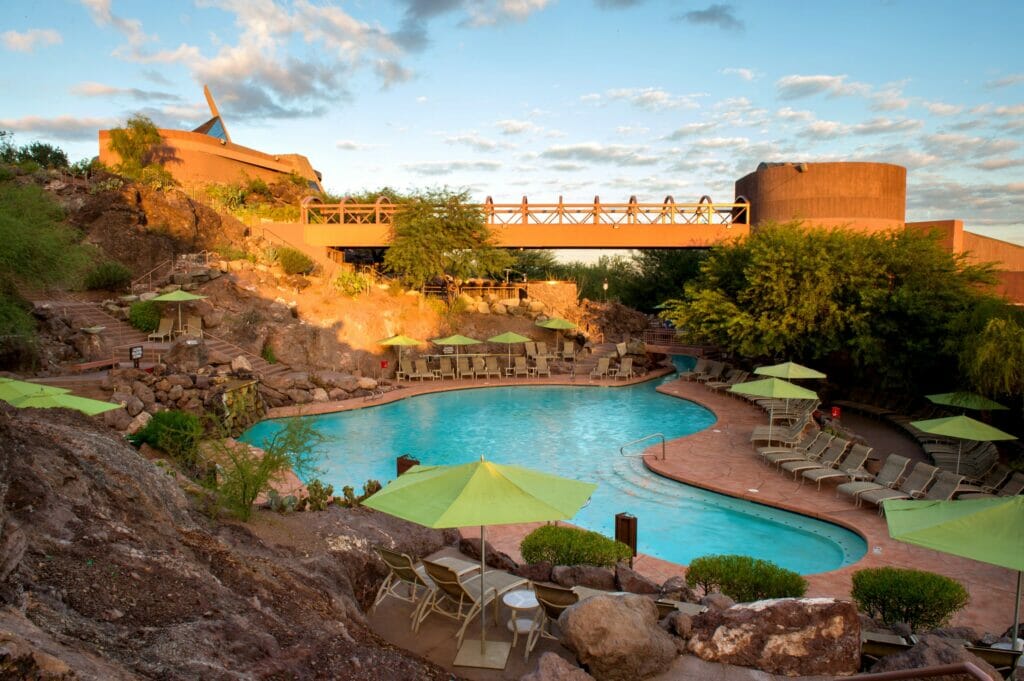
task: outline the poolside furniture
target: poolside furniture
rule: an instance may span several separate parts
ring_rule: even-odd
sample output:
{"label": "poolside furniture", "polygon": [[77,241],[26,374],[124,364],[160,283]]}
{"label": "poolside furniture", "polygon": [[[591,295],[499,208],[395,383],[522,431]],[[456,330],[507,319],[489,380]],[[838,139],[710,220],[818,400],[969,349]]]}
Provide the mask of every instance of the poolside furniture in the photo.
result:
{"label": "poolside furniture", "polygon": [[984,475],[977,478],[965,478],[966,485],[961,485],[961,489],[969,487],[978,492],[993,493],[1006,482],[1011,476],[1013,471],[1005,464],[997,463],[990,468]]}
{"label": "poolside furniture", "polygon": [[399,363],[399,368],[396,372],[396,380],[411,380],[414,371],[412,359],[406,359],[402,358]]}
{"label": "poolside furniture", "polygon": [[866,491],[895,488],[904,475],[910,463],[910,459],[896,454],[890,454],[885,461],[882,468],[876,475],[865,480],[856,481],[840,484],[837,488],[837,495],[842,494],[854,498],[858,507],[861,503],[858,496]]}
{"label": "poolside furniture", "polygon": [[187,319],[187,324],[185,334],[191,336],[198,338],[203,338],[202,319],[200,316],[189,315]]}
{"label": "poolside furniture", "polygon": [[457,360],[457,370],[459,378],[474,378],[474,373],[472,367],[471,369],[469,358],[465,357],[459,357]]}
{"label": "poolside furniture", "polygon": [[654,602],[658,610],[659,620],[677,611],[693,616],[701,614],[707,610],[706,606],[687,602],[664,599],[659,599]]}
{"label": "poolside furniture", "polygon": [[434,373],[429,369],[425,359],[417,359],[414,363],[415,369],[410,378],[418,378],[422,381],[428,378],[432,380],[435,378]]}
{"label": "poolside furniture", "polygon": [[533,589],[540,607],[534,618],[531,629],[528,634],[524,654],[524,660],[527,660],[540,638],[557,639],[550,631],[550,625],[552,621],[556,622],[563,611],[580,601],[580,595],[571,589],[557,586],[533,583]]}
{"label": "poolside furniture", "polygon": [[845,458],[836,468],[821,467],[803,470],[801,474],[803,479],[815,482],[820,491],[822,481],[827,479],[846,478],[853,480],[869,475],[863,467],[873,448],[860,444],[854,444]]}
{"label": "poolside furniture", "polygon": [[956,497],[960,499],[994,498],[997,497],[1014,496],[1024,493],[1024,473],[1019,472],[1015,472],[1003,486],[991,492],[970,492]]}
{"label": "poolside furniture", "polygon": [[385,598],[392,597],[415,605],[410,616],[410,629],[414,630],[418,629],[420,612],[436,589],[436,585],[429,576],[422,564],[417,564],[409,555],[381,547],[374,547],[375,552],[388,567],[389,572],[378,590],[373,603],[369,609],[371,614]]}
{"label": "poolside furniture", "polygon": [[773,453],[791,453],[795,449],[806,449],[819,435],[822,431],[815,429],[805,429],[801,434],[800,439],[796,442],[791,444],[769,445],[761,446],[756,448],[757,453],[763,457]]}
{"label": "poolside furniture", "polygon": [[485,362],[484,376],[486,377],[493,376],[500,379],[501,377],[501,370],[496,356],[487,356]]}
{"label": "poolside furniture", "polygon": [[762,455],[765,462],[779,466],[783,463],[791,461],[804,460],[818,461],[834,438],[834,436],[823,431],[819,431],[813,440],[806,447],[796,447],[789,449],[779,449],[772,451],[767,451]]}
{"label": "poolside furniture", "polygon": [[538,356],[543,356],[550,359],[554,356],[549,354],[548,349],[545,341],[539,341],[536,343],[537,353]]}
{"label": "poolside furniture", "polygon": [[778,425],[769,426],[765,425],[756,426],[752,432],[749,440],[752,444],[758,442],[765,442],[771,444],[772,442],[789,443],[793,443],[797,442],[802,438],[802,434],[804,430],[810,422],[810,417],[808,416],[788,426]]}
{"label": "poolside furniture", "polygon": [[836,437],[829,444],[818,461],[804,460],[796,460],[785,462],[780,465],[780,469],[793,473],[794,481],[799,474],[806,470],[817,468],[824,468],[835,469],[852,443],[842,438]]}
{"label": "poolside furniture", "polygon": [[525,352],[527,358],[534,360],[536,359],[538,352],[537,344],[532,341],[524,343]]}
{"label": "poolside furniture", "polygon": [[706,370],[710,361],[704,358],[698,358],[693,368],[689,371],[680,373],[679,378],[690,381],[695,379],[698,375],[702,375]]}
{"label": "poolside furniture", "polygon": [[475,378],[487,378],[487,368],[483,356],[475,356],[473,359],[473,373]]}
{"label": "poolside furniture", "polygon": [[453,367],[451,358],[447,357],[441,357],[439,364],[439,368],[437,371],[438,378],[442,378],[449,377],[455,380],[456,374],[454,367]]}
{"label": "poolside furniture", "polygon": [[514,358],[513,375],[514,377],[523,376],[529,376],[529,368],[527,364],[527,358],[524,356],[517,356]]}
{"label": "poolside furniture", "polygon": [[563,345],[562,357],[563,361],[574,361],[576,353],[575,350],[575,342],[571,341],[565,341]]}
{"label": "poolside furniture", "polygon": [[711,361],[705,371],[695,376],[695,379],[699,382],[705,383],[709,381],[718,380],[723,374],[726,368],[726,363],[715,361]]}
{"label": "poolside furniture", "polygon": [[609,370],[609,365],[610,361],[608,357],[600,357],[595,368],[590,373],[590,378],[607,378]]}
{"label": "poolside furniture", "polygon": [[858,495],[858,502],[866,501],[879,506],[884,500],[892,498],[901,499],[920,498],[929,485],[933,482],[938,471],[936,467],[922,462],[918,462],[904,481],[897,489],[883,488],[865,491]]}
{"label": "poolside furniture", "polygon": [[626,342],[622,342],[615,345],[618,358],[622,358],[626,356],[628,348]]}
{"label": "poolside furniture", "polygon": [[548,358],[542,355],[539,355],[536,360],[535,366],[531,370],[534,376],[538,377],[542,375],[551,376],[551,371],[548,362]]}
{"label": "poolside furniture", "polygon": [[165,317],[161,318],[157,329],[148,335],[148,340],[162,341],[168,341],[172,338],[174,321],[173,318]]}
{"label": "poolside furniture", "polygon": [[633,358],[627,356],[622,359],[620,365],[610,374],[616,379],[621,378],[625,379],[632,378],[633,374],[632,364],[633,362]]}
{"label": "poolside furniture", "polygon": [[705,385],[714,390],[719,391],[739,383],[745,382],[749,376],[749,372],[737,369],[731,369],[725,380],[713,381],[708,381]]}
{"label": "poolside furniture", "polygon": [[[874,502],[878,505],[879,514],[885,515],[885,502],[894,499],[915,499],[937,501],[947,501],[952,500],[958,486],[963,479],[962,475],[939,469],[934,477],[933,482],[927,490],[922,492],[896,492],[889,489],[887,495]],[[876,494],[881,495],[882,491]]]}
{"label": "poolside furniture", "polygon": [[[494,602],[494,622],[498,622],[498,600],[504,593],[528,585],[528,580],[515,576],[503,571],[491,570],[461,579],[452,568],[424,559],[423,565],[427,573],[438,587],[420,611],[419,623],[432,613],[436,613],[462,623],[457,635],[457,647],[461,647],[466,628],[477,614],[484,615],[483,611],[490,603]],[[483,592],[483,600],[479,597]]]}

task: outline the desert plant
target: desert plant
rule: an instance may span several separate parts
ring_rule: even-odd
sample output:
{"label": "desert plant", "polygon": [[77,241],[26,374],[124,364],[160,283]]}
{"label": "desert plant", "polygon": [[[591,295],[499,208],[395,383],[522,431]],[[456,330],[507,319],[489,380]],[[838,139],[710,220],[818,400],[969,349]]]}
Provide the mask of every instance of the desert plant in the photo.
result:
{"label": "desert plant", "polygon": [[718,590],[739,602],[748,602],[769,598],[799,597],[805,593],[807,588],[806,580],[798,574],[768,561],[737,555],[713,555],[696,558],[690,563],[687,573],[687,582],[690,587],[699,586],[707,593]]}
{"label": "desert plant", "polygon": [[119,262],[113,261],[107,261],[97,265],[85,275],[85,288],[89,290],[98,290],[117,291],[125,289],[131,282],[131,271]]}
{"label": "desert plant", "polygon": [[263,359],[270,364],[276,364],[278,360],[277,359],[276,354],[271,343],[269,341],[264,343],[260,354]]}
{"label": "desert plant", "polygon": [[526,562],[533,563],[545,561],[558,565],[584,565],[611,566],[622,560],[628,560],[632,555],[630,547],[625,544],[608,538],[596,532],[555,525],[545,525],[534,530],[523,539],[520,545],[520,552]]}
{"label": "desert plant", "polygon": [[276,250],[276,259],[286,274],[290,275],[303,274],[308,274],[313,270],[315,263],[307,255],[296,249],[288,247],[283,247]]}
{"label": "desert plant", "polygon": [[326,485],[316,477],[306,485],[308,496],[308,502],[310,510],[315,511],[323,511],[332,500],[334,489],[332,485]]}
{"label": "desert plant", "polygon": [[381,483],[376,480],[372,479],[363,484],[363,494],[356,497],[353,486],[343,486],[343,497],[337,498],[336,501],[339,505],[351,508],[360,506],[363,501],[382,489]]}
{"label": "desert plant", "polygon": [[853,573],[851,593],[860,610],[890,626],[904,622],[914,631],[939,627],[946,623],[952,615],[967,604],[969,596],[962,584],[956,580],[934,573],[919,570],[885,567],[861,569]]}
{"label": "desert plant", "polygon": [[156,304],[150,301],[140,301],[132,304],[129,309],[128,322],[135,328],[148,333],[156,330],[159,325],[160,319],[160,312]]}
{"label": "desert plant", "polygon": [[204,432],[199,417],[193,414],[176,410],[170,410],[156,413],[142,430],[138,432],[137,439],[165,452],[173,458],[189,472],[194,474],[197,470],[199,442]]}
{"label": "desert plant", "polygon": [[369,280],[365,275],[352,271],[344,270],[339,272],[332,282],[332,287],[344,295],[353,297],[362,293],[369,287]]}
{"label": "desert plant", "polygon": [[282,497],[276,490],[272,489],[267,492],[267,504],[271,510],[280,513],[287,513],[297,510],[299,501],[295,495],[286,495]]}

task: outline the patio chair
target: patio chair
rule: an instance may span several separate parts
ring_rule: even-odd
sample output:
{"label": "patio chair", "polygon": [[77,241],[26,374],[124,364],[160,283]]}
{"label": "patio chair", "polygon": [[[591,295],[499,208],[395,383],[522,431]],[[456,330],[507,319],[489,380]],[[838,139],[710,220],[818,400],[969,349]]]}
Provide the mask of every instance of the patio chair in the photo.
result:
{"label": "patio chair", "polygon": [[542,355],[538,355],[535,365],[532,369],[533,374],[536,378],[542,375],[551,376],[551,371],[548,362],[548,358]]}
{"label": "patio chair", "polygon": [[794,481],[799,474],[806,470],[821,468],[835,469],[852,443],[842,438],[836,437],[829,444],[818,461],[804,460],[793,460],[780,464],[780,469],[793,473]]}
{"label": "patio chair", "polygon": [[485,363],[485,371],[484,373],[485,377],[493,376],[500,379],[501,377],[501,370],[496,356],[487,356]]}
{"label": "patio chair", "polygon": [[529,368],[527,364],[527,358],[524,356],[517,356],[514,358],[513,377],[524,376],[529,376]]}
{"label": "patio chair", "polygon": [[412,360],[408,359],[402,359],[399,364],[399,368],[396,372],[396,380],[411,380],[414,369]]}
{"label": "patio chair", "polygon": [[751,444],[759,442],[764,442],[770,444],[774,442],[788,444],[797,442],[801,440],[804,430],[810,422],[810,417],[808,416],[790,425],[762,425],[756,426],[752,432],[749,440]]}
{"label": "patio chair", "polygon": [[615,345],[618,358],[622,358],[626,356],[628,349],[626,342],[622,342]]}
{"label": "patio chair", "polygon": [[536,342],[537,354],[539,356],[543,356],[547,358],[551,358],[550,357],[546,343],[547,342],[541,341]]}
{"label": "patio chair", "polygon": [[443,378],[448,377],[454,379],[456,378],[456,374],[451,358],[445,357],[441,357],[439,365],[438,376],[443,379]]}
{"label": "patio chair", "polygon": [[818,461],[835,437],[823,431],[819,431],[814,439],[805,447],[795,447],[791,449],[778,449],[774,451],[766,451],[762,459],[767,463],[779,466],[786,462],[804,460]]}
{"label": "patio chair", "polygon": [[574,361],[576,355],[575,346],[575,342],[571,341],[565,341],[563,344],[562,357],[563,361]]}
{"label": "patio chair", "polygon": [[1013,471],[1006,464],[996,463],[982,476],[978,478],[965,477],[965,484],[961,485],[961,489],[973,492],[993,494],[1011,477]]}
{"label": "patio chair", "polygon": [[783,444],[777,445],[768,445],[757,447],[756,450],[760,456],[765,457],[769,454],[776,453],[791,453],[795,449],[806,449],[819,435],[822,431],[815,429],[807,429],[801,433],[800,440],[790,445]]}
{"label": "patio chair", "polygon": [[458,378],[474,378],[474,373],[470,363],[470,359],[466,357],[459,357],[457,361]]}
{"label": "patio chair", "polygon": [[719,391],[739,383],[745,382],[750,374],[746,371],[736,369],[732,369],[724,380],[712,381],[708,381],[705,385],[714,390]]}
{"label": "patio chair", "polygon": [[933,482],[927,490],[919,493],[910,492],[905,494],[901,493],[897,496],[889,495],[877,502],[879,514],[885,515],[885,502],[894,499],[915,499],[935,501],[951,501],[964,476],[947,471],[937,469]]}
{"label": "patio chair", "polygon": [[695,380],[702,383],[718,380],[722,377],[727,367],[726,363],[715,361],[711,361],[705,371],[695,376]]}
{"label": "patio chair", "polygon": [[910,459],[896,454],[890,454],[885,461],[881,469],[876,475],[865,480],[856,481],[840,484],[837,488],[837,496],[841,494],[852,497],[856,502],[856,506],[860,505],[859,495],[865,492],[874,490],[895,488],[904,475],[910,463]]}
{"label": "patio chair", "polygon": [[1003,486],[997,489],[992,493],[973,493],[975,492],[960,495],[958,499],[994,498],[999,497],[1015,496],[1024,493],[1024,473],[1019,472],[1015,472]]}
{"label": "patio chair", "polygon": [[418,629],[420,611],[437,588],[423,566],[415,562],[409,555],[381,547],[374,547],[375,552],[388,567],[389,572],[378,590],[373,603],[369,609],[371,614],[379,604],[389,596],[415,605],[410,616],[410,628],[414,631]]}
{"label": "patio chair", "polygon": [[536,359],[538,352],[537,343],[531,341],[524,343],[525,352],[527,358],[534,360]]}
{"label": "patio chair", "polygon": [[170,340],[173,334],[173,328],[174,322],[173,318],[165,317],[166,318],[161,318],[157,329],[148,335],[148,340]]}
{"label": "patio chair", "polygon": [[435,378],[433,372],[429,370],[425,359],[417,359],[414,363],[415,369],[410,378],[419,378],[421,381],[428,378],[432,380]]}
{"label": "patio chair", "polygon": [[599,358],[596,366],[590,373],[590,378],[608,378],[609,366],[610,361],[608,357]]}
{"label": "patio chair", "polygon": [[190,315],[187,319],[187,324],[185,332],[188,335],[197,338],[203,338],[202,318],[199,316]]}
{"label": "patio chair", "polygon": [[679,378],[689,381],[694,379],[699,375],[703,374],[707,369],[710,360],[703,358],[698,358],[693,368],[690,370],[679,374]]}
{"label": "patio chair", "polygon": [[620,364],[611,375],[616,379],[621,378],[625,379],[633,377],[633,367],[632,369],[633,358],[627,356],[622,359]]}
{"label": "patio chair", "polygon": [[817,483],[817,487],[820,491],[822,481],[827,479],[846,478],[853,480],[869,475],[863,467],[873,448],[860,444],[854,444],[845,458],[838,467],[834,468],[821,467],[803,470],[801,484],[803,484],[803,480],[809,480]]}
{"label": "patio chair", "polygon": [[487,368],[483,356],[477,356],[473,358],[473,372],[475,378],[487,378]]}
{"label": "patio chair", "polygon": [[[497,624],[499,599],[504,593],[528,585],[528,580],[515,576],[503,571],[493,570],[482,573],[478,573],[461,580],[453,570],[443,565],[424,560],[423,565],[426,571],[437,587],[431,598],[421,609],[419,616],[420,623],[433,612],[462,623],[457,635],[457,647],[461,647],[463,638],[468,625],[477,614],[484,615],[483,611],[489,603],[494,603],[494,619]],[[483,600],[480,599],[481,591],[481,581],[483,588]]]}
{"label": "patio chair", "polygon": [[540,607],[535,615],[531,628],[527,636],[524,654],[525,662],[541,637],[555,640],[559,638],[550,632],[550,625],[552,621],[556,622],[563,611],[575,604],[580,600],[579,594],[570,589],[558,586],[552,586],[533,583],[533,590]]}
{"label": "patio chair", "polygon": [[879,506],[884,500],[892,498],[901,499],[919,498],[933,481],[938,471],[936,467],[919,461],[898,489],[885,488],[866,491],[857,496],[860,502],[866,501]]}

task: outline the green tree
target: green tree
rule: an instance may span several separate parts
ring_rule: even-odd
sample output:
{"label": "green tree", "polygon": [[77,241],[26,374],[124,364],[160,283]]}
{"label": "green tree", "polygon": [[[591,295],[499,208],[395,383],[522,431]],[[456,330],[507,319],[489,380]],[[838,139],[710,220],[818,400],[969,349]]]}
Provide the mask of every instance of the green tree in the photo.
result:
{"label": "green tree", "polygon": [[[575,282],[580,296],[591,300],[620,299],[625,291],[631,286],[637,275],[634,265],[628,257],[621,255],[601,255],[595,263],[587,263],[576,261],[564,264],[561,269],[561,278]],[[608,281],[608,290],[604,291],[603,284]]]}
{"label": "green tree", "polygon": [[995,397],[1005,396],[1019,400],[1024,393],[1024,327],[1020,322],[1019,315],[1007,310],[1006,315],[990,318],[979,333],[965,342],[961,352],[961,365],[970,383],[978,392]]}
{"label": "green tree", "polygon": [[161,188],[173,185],[174,181],[169,172],[164,167],[164,163],[169,160],[167,148],[164,146],[158,129],[151,119],[141,114],[135,114],[129,118],[123,128],[115,128],[110,131],[110,149],[119,155],[121,162],[114,167],[115,172],[130,179],[141,181]]}
{"label": "green tree", "polygon": [[642,249],[634,252],[631,257],[637,275],[624,283],[621,299],[623,303],[644,312],[653,312],[663,301],[677,297],[683,292],[685,284],[697,278],[700,274],[700,266],[709,251],[705,249]]}
{"label": "green tree", "polygon": [[18,149],[17,155],[19,163],[30,162],[35,163],[44,168],[62,169],[67,168],[69,164],[67,154],[60,148],[46,143],[38,142],[34,142]]}
{"label": "green tree", "polygon": [[392,242],[384,257],[385,265],[411,286],[421,287],[430,281],[448,275],[458,279],[498,273],[512,262],[510,254],[496,246],[480,209],[470,205],[468,191],[454,192],[447,190],[431,190],[416,194],[394,217]]}
{"label": "green tree", "polygon": [[525,274],[529,280],[548,280],[560,276],[561,267],[556,258],[553,251],[546,249],[523,249],[513,252],[513,262],[508,266],[514,270]]}

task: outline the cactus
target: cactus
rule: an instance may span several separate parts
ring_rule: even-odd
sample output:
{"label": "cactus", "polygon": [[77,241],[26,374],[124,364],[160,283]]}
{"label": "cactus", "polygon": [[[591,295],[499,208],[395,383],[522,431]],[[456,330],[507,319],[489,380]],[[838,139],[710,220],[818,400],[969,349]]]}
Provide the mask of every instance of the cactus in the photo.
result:
{"label": "cactus", "polygon": [[308,496],[308,503],[310,511],[324,511],[333,498],[334,489],[332,485],[325,485],[318,479],[314,479],[307,484]]}

